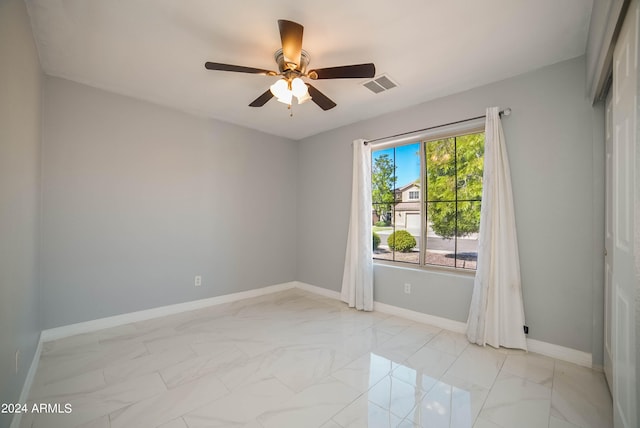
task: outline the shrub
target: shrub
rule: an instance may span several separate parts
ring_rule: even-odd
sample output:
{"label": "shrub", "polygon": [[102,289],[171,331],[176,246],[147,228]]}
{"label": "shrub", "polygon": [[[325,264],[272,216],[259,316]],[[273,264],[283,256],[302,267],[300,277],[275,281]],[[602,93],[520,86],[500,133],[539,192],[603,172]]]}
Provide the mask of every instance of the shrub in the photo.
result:
{"label": "shrub", "polygon": [[387,241],[389,248],[396,251],[405,252],[410,252],[417,244],[415,239],[408,231],[404,230],[398,230],[390,235]]}
{"label": "shrub", "polygon": [[381,240],[380,236],[375,232],[372,233],[373,243],[373,249],[374,251],[378,249],[379,243],[380,245]]}
{"label": "shrub", "polygon": [[391,225],[389,224],[391,223],[380,220],[381,221],[376,222],[374,225],[378,227],[385,227]]}

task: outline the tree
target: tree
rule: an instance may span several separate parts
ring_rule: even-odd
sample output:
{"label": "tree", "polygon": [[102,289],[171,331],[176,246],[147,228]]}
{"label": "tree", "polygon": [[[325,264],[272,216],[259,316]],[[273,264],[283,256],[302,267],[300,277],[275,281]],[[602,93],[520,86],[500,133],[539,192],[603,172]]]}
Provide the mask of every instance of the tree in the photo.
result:
{"label": "tree", "polygon": [[427,178],[427,188],[428,194],[427,213],[431,226],[435,233],[447,239],[466,236],[479,231],[480,219],[480,202],[482,195],[482,184],[484,145],[484,133],[480,133],[428,142],[426,146]]}
{"label": "tree", "polygon": [[394,191],[396,180],[395,171],[396,167],[393,161],[388,154],[383,154],[375,158],[372,168],[372,200],[374,209],[377,215],[381,219],[386,218],[395,200]]}

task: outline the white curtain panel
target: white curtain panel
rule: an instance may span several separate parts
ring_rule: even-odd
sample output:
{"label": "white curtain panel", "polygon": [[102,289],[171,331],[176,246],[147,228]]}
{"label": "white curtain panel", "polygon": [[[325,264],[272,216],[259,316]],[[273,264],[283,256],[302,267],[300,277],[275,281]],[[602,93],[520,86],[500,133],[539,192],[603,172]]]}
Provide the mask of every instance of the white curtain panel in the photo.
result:
{"label": "white curtain panel", "polygon": [[359,310],[373,311],[373,273],[372,250],[372,211],[371,188],[371,145],[365,145],[363,139],[353,141],[353,173],[352,186],[351,209],[341,296],[342,301]]}
{"label": "white curtain panel", "polygon": [[512,189],[506,145],[498,107],[487,108],[486,117],[483,188],[479,240],[478,260],[471,304],[467,326],[467,336],[470,341],[483,346],[487,344],[497,348],[501,346],[527,350],[526,340],[523,329],[524,323],[524,313]]}

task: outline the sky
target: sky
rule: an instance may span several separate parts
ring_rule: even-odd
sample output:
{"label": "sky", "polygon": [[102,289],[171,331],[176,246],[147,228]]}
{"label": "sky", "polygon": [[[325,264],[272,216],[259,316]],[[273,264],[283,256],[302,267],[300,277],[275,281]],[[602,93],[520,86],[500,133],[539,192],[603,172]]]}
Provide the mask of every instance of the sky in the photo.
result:
{"label": "sky", "polygon": [[377,158],[382,155],[387,154],[391,160],[395,159],[396,169],[396,174],[397,178],[396,187],[399,188],[405,185],[413,182],[419,178],[420,170],[420,158],[419,154],[420,146],[420,142],[408,145],[393,147],[372,152],[372,165],[374,165]]}

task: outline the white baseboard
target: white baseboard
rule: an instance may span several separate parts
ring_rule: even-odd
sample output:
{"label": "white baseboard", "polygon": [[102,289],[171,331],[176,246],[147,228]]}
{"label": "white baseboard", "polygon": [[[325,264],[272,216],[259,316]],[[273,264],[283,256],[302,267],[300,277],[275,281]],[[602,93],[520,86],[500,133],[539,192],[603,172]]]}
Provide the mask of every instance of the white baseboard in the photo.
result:
{"label": "white baseboard", "polygon": [[[374,310],[396,316],[431,325],[450,331],[463,334],[466,332],[466,323],[423,313],[379,302],[374,302]],[[527,345],[529,352],[532,352],[597,370],[600,368],[593,365],[592,358],[592,354],[577,350],[533,339],[527,339]],[[327,297],[340,300],[340,293],[335,291],[301,282],[296,282],[296,288],[304,290]]]}
{"label": "white baseboard", "polygon": [[527,339],[527,346],[529,351],[557,359],[565,361],[589,368],[597,369],[597,367],[593,367],[592,354],[570,348],[533,339]]}
{"label": "white baseboard", "polygon": [[340,292],[339,292],[321,287],[315,286],[304,282],[296,281],[296,288],[326,297],[331,298],[337,300],[341,300],[341,296]]}
{"label": "white baseboard", "polygon": [[[464,333],[466,329],[466,323],[456,321],[423,313],[410,310],[379,302],[374,302],[374,311],[381,312],[396,316],[431,325],[451,331],[455,332]],[[339,292],[316,286],[302,282],[296,282],[296,288],[297,288],[337,300],[341,300],[341,295]]]}
{"label": "white baseboard", "polygon": [[[36,374],[39,362],[42,349],[42,344],[43,342],[41,333],[31,364],[26,376],[20,396],[18,403],[26,403]],[[14,416],[10,425],[10,428],[18,428],[20,425],[22,417],[22,413],[16,413]]]}
{"label": "white baseboard", "polygon": [[443,329],[458,333],[466,333],[466,323],[461,322],[445,318],[414,311],[407,309],[379,302],[374,302],[374,310],[414,321],[431,325]]}
{"label": "white baseboard", "polygon": [[126,324],[165,316],[222,304],[273,293],[290,289],[296,287],[296,281],[278,284],[256,289],[198,300],[165,306],[119,315],[74,324],[48,329],[43,331],[41,337],[41,342],[46,342],[84,333],[87,333]]}

